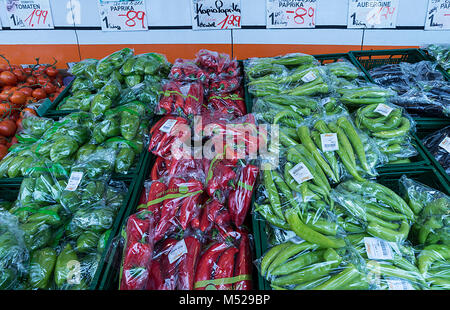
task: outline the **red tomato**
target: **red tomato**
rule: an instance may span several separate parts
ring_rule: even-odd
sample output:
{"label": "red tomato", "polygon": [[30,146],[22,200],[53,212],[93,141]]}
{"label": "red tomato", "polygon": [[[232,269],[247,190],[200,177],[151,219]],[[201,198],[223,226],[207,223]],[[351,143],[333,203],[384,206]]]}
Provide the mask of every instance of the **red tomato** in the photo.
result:
{"label": "red tomato", "polygon": [[38,100],[43,99],[47,97],[47,95],[44,89],[42,88],[38,88],[34,90],[33,89],[32,96],[33,97]]}
{"label": "red tomato", "polygon": [[24,74],[23,70],[19,69],[15,69],[13,72],[19,82],[25,81],[27,77],[25,73]]}
{"label": "red tomato", "polygon": [[23,93],[28,97],[30,97],[32,94],[33,89],[29,87],[22,87],[17,90]]}
{"label": "red tomato", "polygon": [[4,117],[10,114],[11,110],[11,104],[8,102],[2,101],[0,104],[0,117]]}
{"label": "red tomato", "polygon": [[0,160],[2,160],[8,153],[8,147],[5,145],[0,145]]}
{"label": "red tomato", "polygon": [[23,69],[23,70],[26,75],[31,75],[32,73],[32,69],[28,67],[26,68]]}
{"label": "red tomato", "polygon": [[35,77],[31,76],[30,76],[26,79],[26,83],[30,84],[28,85],[33,85],[37,84],[37,79]]}
{"label": "red tomato", "polygon": [[2,63],[1,65],[0,63],[0,72],[2,72],[8,70],[8,65]]}
{"label": "red tomato", "polygon": [[0,136],[0,145],[6,145],[8,142],[7,138],[2,136]]}
{"label": "red tomato", "polygon": [[50,79],[45,75],[41,75],[37,77],[37,83],[43,85],[47,85],[45,84],[50,83]]}
{"label": "red tomato", "polygon": [[45,72],[48,76],[52,77],[56,77],[57,76],[59,72],[58,71],[55,67],[48,67]]}
{"label": "red tomato", "polygon": [[31,96],[30,96],[28,97],[27,97],[25,105],[27,105],[36,103],[36,99]]}
{"label": "red tomato", "polygon": [[20,131],[23,129],[22,123],[23,119],[24,118],[21,118],[17,119],[15,123],[16,123],[17,130]]}
{"label": "red tomato", "polygon": [[7,119],[0,122],[0,135],[7,137],[10,137],[16,134],[17,126],[15,122],[11,120]]}
{"label": "red tomato", "polygon": [[9,100],[9,96],[11,95],[8,91],[4,91],[0,93],[0,101],[5,101]]}
{"label": "red tomato", "polygon": [[50,82],[46,83],[44,87],[43,87],[45,92],[47,93],[45,94],[51,94],[55,92],[57,90],[55,86]]}
{"label": "red tomato", "polygon": [[4,71],[0,73],[0,82],[4,84],[5,85],[16,85],[17,81],[17,79],[15,75],[12,72],[8,71]]}
{"label": "red tomato", "polygon": [[22,92],[18,91],[14,91],[14,92],[10,98],[9,97],[10,102],[14,104],[15,106],[19,106],[19,107],[25,104],[27,96]]}

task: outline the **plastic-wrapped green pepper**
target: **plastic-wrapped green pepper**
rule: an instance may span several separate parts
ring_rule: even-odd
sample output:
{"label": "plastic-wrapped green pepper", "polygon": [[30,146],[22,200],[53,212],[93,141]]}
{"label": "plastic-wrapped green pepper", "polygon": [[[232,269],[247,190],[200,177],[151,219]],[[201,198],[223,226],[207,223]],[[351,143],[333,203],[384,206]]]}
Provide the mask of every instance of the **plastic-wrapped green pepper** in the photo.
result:
{"label": "plastic-wrapped green pepper", "polygon": [[24,239],[26,247],[31,251],[34,251],[41,248],[45,247],[51,240],[51,233],[50,226],[46,224],[43,225],[35,223],[26,223],[20,225],[20,227],[24,233]]}
{"label": "plastic-wrapped green pepper", "polygon": [[35,178],[24,178],[21,184],[19,191],[18,200],[19,200],[21,204],[26,205],[32,202],[33,202],[33,195],[35,184]]}
{"label": "plastic-wrapped green pepper", "polygon": [[16,157],[10,153],[9,155],[4,158],[0,162],[0,178],[6,177],[8,172],[9,166],[14,159]]}
{"label": "plastic-wrapped green pepper", "polygon": [[79,206],[80,208],[81,201],[80,197],[77,195],[79,194],[74,191],[63,190],[60,196],[59,202],[64,206],[65,210],[66,209],[73,213],[74,211],[75,213]]}
{"label": "plastic-wrapped green pepper", "polygon": [[87,78],[84,78],[78,77],[73,81],[71,89],[73,93],[74,92],[84,90],[90,91],[95,89],[93,84],[91,80]]}
{"label": "plastic-wrapped green pepper", "polygon": [[121,113],[121,120],[120,125],[121,135],[127,140],[131,140],[135,137],[140,125],[140,120],[145,111],[145,109],[142,103],[138,101],[135,101],[123,106]]}
{"label": "plastic-wrapped green pepper", "polygon": [[77,161],[80,161],[85,159],[86,158],[95,151],[97,147],[95,144],[87,143],[80,147],[77,152],[75,157]]}
{"label": "plastic-wrapped green pepper", "polygon": [[98,241],[97,248],[98,253],[101,254],[102,254],[106,247],[106,246],[111,234],[111,230],[110,229],[106,231],[100,236],[100,237]]}
{"label": "plastic-wrapped green pepper", "polygon": [[53,119],[42,118],[35,116],[31,116],[23,119],[22,124],[23,130],[31,136],[36,138],[40,138],[54,123]]}
{"label": "plastic-wrapped green pepper", "polygon": [[111,107],[113,103],[112,99],[107,96],[107,95],[103,93],[99,93],[93,97],[91,104],[90,111],[90,112],[94,114],[96,117],[102,114],[106,111]]}
{"label": "plastic-wrapped green pepper", "polygon": [[120,72],[121,74],[126,76],[130,75],[134,73],[134,66],[136,62],[137,58],[135,57],[131,58],[129,58],[125,63],[120,70]]}
{"label": "plastic-wrapped green pepper", "polygon": [[99,144],[105,141],[107,138],[117,136],[120,134],[120,124],[118,118],[109,117],[104,120],[96,125],[93,130],[92,135],[92,142],[96,144]]}
{"label": "plastic-wrapped green pepper", "polygon": [[74,215],[72,222],[82,230],[87,230],[100,233],[111,228],[113,223],[115,214],[110,210],[106,209],[102,207],[92,207],[94,208],[82,209],[78,210]]}
{"label": "plastic-wrapped green pepper", "polygon": [[60,213],[63,207],[59,204],[55,204],[50,206],[44,207],[40,209],[35,213],[29,216],[27,220],[27,222],[32,223],[32,222],[38,224],[46,224],[54,226],[61,224],[61,218]]}
{"label": "plastic-wrapped green pepper", "polygon": [[102,88],[101,92],[109,98],[113,100],[117,98],[120,94],[121,90],[121,87],[120,82],[113,78],[108,81],[108,83]]}
{"label": "plastic-wrapped green pepper", "polygon": [[65,284],[70,282],[72,279],[69,278],[70,275],[75,275],[75,271],[77,267],[78,258],[75,251],[73,250],[71,245],[68,242],[57,258],[54,273],[54,281],[57,287],[61,287]]}
{"label": "plastic-wrapped green pepper", "polygon": [[77,249],[76,247],[77,252],[81,253],[85,253],[93,250],[97,247],[100,236],[99,234],[91,231],[85,231],[85,232],[81,234],[77,240]]}
{"label": "plastic-wrapped green pepper", "polygon": [[57,162],[72,155],[78,150],[79,146],[77,142],[74,138],[67,136],[62,136],[55,140],[50,150],[50,158],[53,162]]}
{"label": "plastic-wrapped green pepper", "polygon": [[51,276],[56,263],[57,256],[55,250],[48,248],[43,249],[39,250],[32,253],[30,266],[29,269],[29,283],[31,287],[38,289],[44,289],[48,287],[48,282]]}
{"label": "plastic-wrapped green pepper", "polygon": [[81,198],[83,202],[89,202],[87,201],[95,202],[100,201],[102,198],[105,191],[105,183],[101,181],[91,181],[84,185],[84,187],[83,185]]}
{"label": "plastic-wrapped green pepper", "polygon": [[93,77],[92,82],[95,89],[100,89],[104,87],[106,85],[107,81],[107,80],[98,74],[95,74]]}
{"label": "plastic-wrapped green pepper", "polygon": [[53,200],[53,194],[51,191],[51,189],[54,184],[54,182],[50,175],[43,174],[36,178],[36,180],[33,195],[33,199],[37,202],[52,202]]}
{"label": "plastic-wrapped green pepper", "polygon": [[116,157],[115,166],[115,172],[118,173],[124,173],[128,172],[132,165],[133,165],[136,154],[132,147],[129,146],[125,144],[123,144],[120,149]]}
{"label": "plastic-wrapped green pepper", "polygon": [[96,68],[98,61],[97,59],[85,59],[75,64],[68,70],[72,75],[79,76],[84,76],[92,79],[92,75],[96,72]]}
{"label": "plastic-wrapped green pepper", "polygon": [[133,74],[125,77],[125,82],[128,87],[133,87],[137,85],[143,81],[143,77],[141,75],[137,74]]}

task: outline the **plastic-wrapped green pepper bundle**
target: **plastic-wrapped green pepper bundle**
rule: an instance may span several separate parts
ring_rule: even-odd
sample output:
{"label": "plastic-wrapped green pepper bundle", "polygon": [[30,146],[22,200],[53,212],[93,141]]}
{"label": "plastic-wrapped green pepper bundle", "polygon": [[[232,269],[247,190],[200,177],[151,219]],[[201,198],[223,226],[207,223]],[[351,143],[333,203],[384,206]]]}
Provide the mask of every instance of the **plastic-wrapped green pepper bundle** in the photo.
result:
{"label": "plastic-wrapped green pepper bundle", "polygon": [[163,55],[154,53],[148,53],[146,54],[137,55],[133,57],[128,59],[124,64],[119,71],[121,75],[125,76],[124,80],[127,86],[131,88],[144,81],[144,75],[158,75],[162,72],[167,71],[168,65],[167,59]]}
{"label": "plastic-wrapped green pepper bundle", "polygon": [[68,97],[61,102],[56,109],[61,110],[79,110],[88,112],[90,109],[90,103],[93,98],[91,91],[85,90],[79,90],[81,91],[77,91],[73,92],[72,96]]}
{"label": "plastic-wrapped green pepper bundle", "polygon": [[[363,176],[367,176],[372,177],[377,175],[376,167],[383,165],[386,159],[380,151],[374,141],[366,134],[357,128],[344,108],[334,114],[326,111],[328,102],[324,106],[325,110],[320,113],[316,113],[297,126],[297,133],[298,139],[307,149],[311,153],[330,182],[337,183],[349,175],[358,180],[363,180]],[[336,110],[341,107],[337,106]]]}
{"label": "plastic-wrapped green pepper bundle", "polygon": [[33,153],[29,148],[22,149],[24,150],[16,149],[10,152],[0,163],[0,177],[7,178],[12,178],[23,177],[26,173],[27,169],[28,169],[32,166],[36,156]]}
{"label": "plastic-wrapped green pepper bundle", "polygon": [[73,65],[68,71],[71,74],[75,76],[80,77],[91,79],[93,78],[96,72],[98,60],[96,59],[85,59]]}
{"label": "plastic-wrapped green pepper bundle", "polygon": [[313,243],[293,239],[293,240],[273,246],[257,262],[261,275],[269,281],[272,288],[276,290],[284,290],[288,289],[297,290],[363,290],[369,288],[369,284],[365,276],[363,262],[352,248],[347,246],[338,249],[328,248],[323,248]]}
{"label": "plastic-wrapped green pepper bundle", "polygon": [[119,97],[121,90],[121,83],[117,79],[113,77],[103,87],[92,99],[90,107],[90,111],[95,117],[99,117],[109,109],[114,106],[115,100]]}
{"label": "plastic-wrapped green pepper bundle", "polygon": [[430,289],[435,290],[446,290],[450,289],[450,246],[442,244],[432,244],[422,248],[417,256],[417,264],[418,268],[422,275],[428,283]]}
{"label": "plastic-wrapped green pepper bundle", "polygon": [[109,77],[114,71],[119,69],[125,64],[127,60],[133,57],[134,51],[128,48],[123,49],[115,52],[107,56],[98,62],[97,67],[97,74],[103,77]]}
{"label": "plastic-wrapped green pepper bundle", "polygon": [[27,273],[27,263],[29,256],[23,236],[23,232],[20,230],[17,218],[6,212],[0,212],[0,290],[22,289],[23,287],[20,282]]}
{"label": "plastic-wrapped green pepper bundle", "polygon": [[72,84],[71,88],[71,92],[76,93],[74,92],[83,91],[94,91],[95,89],[94,85],[91,79],[87,78],[80,77],[76,77]]}
{"label": "plastic-wrapped green pepper bundle", "polygon": [[367,276],[373,290],[418,290],[427,289],[428,285],[416,265],[416,250],[407,242],[389,242],[379,238],[375,238],[365,233],[348,235],[347,239],[358,252],[366,261],[366,266]]}
{"label": "plastic-wrapped green pepper bundle", "polygon": [[339,206],[335,212],[340,218],[338,221],[339,225],[348,233],[355,233],[366,232],[372,236],[388,241],[397,242],[402,242],[407,239],[410,230],[410,226],[415,218],[414,213],[405,201],[392,190],[378,183],[366,180],[362,181],[349,180],[342,183],[331,191],[331,197]]}
{"label": "plastic-wrapped green pepper bundle", "polygon": [[141,102],[148,106],[152,115],[159,101],[161,95],[162,87],[160,82],[150,81],[145,81],[142,83],[138,84],[131,88],[124,89],[121,94],[119,100],[118,105],[122,105],[136,100]]}
{"label": "plastic-wrapped green pepper bundle", "polygon": [[389,162],[394,163],[398,160],[405,159],[417,155],[417,151],[411,143],[412,138],[411,134],[414,130],[414,122],[402,108],[391,104],[387,103],[385,104],[373,104],[362,107],[356,111],[354,116],[357,127],[370,135],[375,142],[379,145],[381,152],[388,156]]}
{"label": "plastic-wrapped green pepper bundle", "polygon": [[408,178],[405,174],[400,179],[400,186],[405,198],[413,212],[417,215],[416,220],[412,227],[410,237],[417,245],[422,245],[441,244],[450,245],[450,197],[447,195],[435,189],[429,187],[421,183]]}
{"label": "plastic-wrapped green pepper bundle", "polygon": [[325,66],[329,73],[333,75],[338,78],[343,78],[350,81],[356,80],[358,78],[363,76],[362,72],[357,68],[350,62],[344,59],[339,59],[338,61],[326,64]]}
{"label": "plastic-wrapped green pepper bundle", "polygon": [[390,98],[396,95],[396,94],[393,90],[386,88],[370,83],[363,84],[361,83],[358,85],[353,85],[345,86],[336,90],[340,97],[340,101],[348,106],[358,106],[372,104],[383,104],[387,103]]}
{"label": "plastic-wrapped green pepper bundle", "polygon": [[36,116],[30,116],[23,119],[22,124],[23,129],[19,132],[18,137],[18,141],[21,143],[33,142],[37,141],[37,139],[41,138],[44,133],[54,125],[54,120],[47,118],[40,117]]}

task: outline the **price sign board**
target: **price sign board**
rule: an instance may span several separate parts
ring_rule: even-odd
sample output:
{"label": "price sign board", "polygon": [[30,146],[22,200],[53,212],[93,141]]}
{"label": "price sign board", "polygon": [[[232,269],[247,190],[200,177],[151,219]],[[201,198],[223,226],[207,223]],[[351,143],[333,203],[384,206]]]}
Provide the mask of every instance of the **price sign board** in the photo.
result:
{"label": "price sign board", "polygon": [[399,0],[349,0],[348,21],[348,28],[396,28]]}
{"label": "price sign board", "polygon": [[450,29],[450,0],[428,0],[428,7],[426,19],[425,24],[425,30],[446,30]]}
{"label": "price sign board", "polygon": [[193,30],[213,30],[236,29],[241,28],[241,0],[192,0],[191,7]]}
{"label": "price sign board", "polygon": [[143,31],[148,30],[148,25],[145,1],[122,1],[98,0],[99,13],[101,25],[103,31]]}
{"label": "price sign board", "polygon": [[54,25],[49,0],[6,0],[6,8],[7,16],[9,20],[11,29],[53,29]]}
{"label": "price sign board", "polygon": [[296,1],[288,0],[267,0],[266,22],[267,28],[315,28],[316,4],[317,0]]}

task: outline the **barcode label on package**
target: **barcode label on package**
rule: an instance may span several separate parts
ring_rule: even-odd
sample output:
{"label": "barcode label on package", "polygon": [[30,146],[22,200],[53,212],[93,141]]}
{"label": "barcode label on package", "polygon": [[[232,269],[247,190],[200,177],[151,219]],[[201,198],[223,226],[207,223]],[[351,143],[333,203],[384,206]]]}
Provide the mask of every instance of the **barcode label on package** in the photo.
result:
{"label": "barcode label on package", "polygon": [[318,78],[317,77],[316,74],[312,71],[309,72],[305,75],[303,76],[301,80],[305,83],[307,83],[313,81]]}
{"label": "barcode label on package", "polygon": [[450,153],[450,139],[447,135],[438,146],[444,149],[449,153]]}
{"label": "barcode label on package", "polygon": [[175,244],[170,252],[169,251],[168,258],[170,264],[171,264],[177,260],[182,256],[187,253],[187,248],[184,240],[182,240]]}
{"label": "barcode label on package", "polygon": [[170,133],[172,129],[175,125],[177,122],[177,120],[173,119],[169,119],[160,127],[160,131],[167,133]]}
{"label": "barcode label on package", "polygon": [[301,162],[300,163],[293,167],[289,172],[294,179],[300,184],[306,181],[313,179],[313,177],[311,173],[305,165]]}
{"label": "barcode label on package", "polygon": [[411,283],[406,280],[402,279],[395,279],[389,278],[391,279],[386,279],[387,285],[388,283],[389,290],[414,290],[414,289],[411,284]]}
{"label": "barcode label on package", "polygon": [[75,191],[80,183],[82,179],[83,175],[83,172],[72,172],[69,179],[66,187],[65,190],[70,191]]}
{"label": "barcode label on package", "polygon": [[386,260],[393,259],[393,253],[389,243],[381,239],[374,238],[370,237],[365,237],[364,242],[366,250],[367,255],[369,259],[375,259]]}
{"label": "barcode label on package", "polygon": [[322,150],[325,152],[330,152],[339,150],[338,140],[337,135],[336,133],[328,133],[324,134],[321,134],[321,138]]}
{"label": "barcode label on package", "polygon": [[378,105],[374,111],[375,112],[379,113],[384,116],[388,116],[392,111],[394,109],[385,104],[378,104]]}

